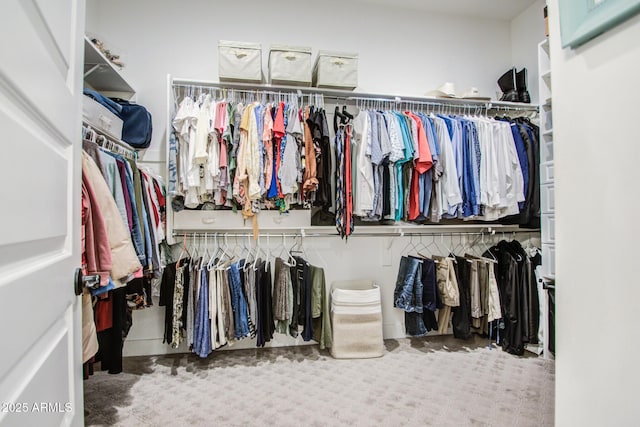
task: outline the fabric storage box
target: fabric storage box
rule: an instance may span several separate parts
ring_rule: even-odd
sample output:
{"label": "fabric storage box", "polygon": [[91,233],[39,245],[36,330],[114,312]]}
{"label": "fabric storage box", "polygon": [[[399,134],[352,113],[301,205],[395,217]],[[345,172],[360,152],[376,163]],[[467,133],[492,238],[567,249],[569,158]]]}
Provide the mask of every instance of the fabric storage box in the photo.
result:
{"label": "fabric storage box", "polygon": [[313,72],[313,86],[318,87],[339,88],[352,90],[356,88],[358,83],[358,54],[336,52],[320,51],[316,59]]}
{"label": "fabric storage box", "polygon": [[83,117],[93,126],[99,130],[105,131],[118,139],[122,138],[123,121],[117,116],[104,106],[89,96],[83,95]]}
{"label": "fabric storage box", "polygon": [[341,281],[332,283],[331,298],[331,319],[333,342],[331,349],[331,355],[335,358],[347,359],[352,358],[365,358],[382,357],[384,350],[380,288],[371,281],[361,280],[363,281]]}
{"label": "fabric storage box", "polygon": [[234,81],[258,83],[263,83],[262,66],[262,55],[261,44],[255,43],[228,41],[220,40],[218,47],[218,59],[219,77],[220,81]]}
{"label": "fabric storage box", "polygon": [[311,86],[312,80],[312,75],[311,48],[305,47],[279,46],[271,46],[269,56],[269,71],[270,83],[277,84],[307,86]]}

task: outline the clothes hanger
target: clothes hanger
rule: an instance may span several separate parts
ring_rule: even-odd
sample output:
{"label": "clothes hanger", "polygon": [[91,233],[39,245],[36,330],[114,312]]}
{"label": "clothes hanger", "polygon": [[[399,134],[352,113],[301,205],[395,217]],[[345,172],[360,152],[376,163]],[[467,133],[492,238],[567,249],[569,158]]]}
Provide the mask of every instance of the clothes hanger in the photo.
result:
{"label": "clothes hanger", "polygon": [[342,123],[347,123],[348,121],[353,120],[354,116],[347,111],[347,106],[345,105],[343,105],[342,109],[342,113],[344,122]]}
{"label": "clothes hanger", "polygon": [[247,239],[243,249],[243,254],[246,250],[246,253],[245,262],[243,266],[243,270],[244,272],[248,272],[253,266],[254,258],[251,257],[254,256],[253,252],[253,248],[251,244],[250,237],[251,236],[247,235]]}
{"label": "clothes hanger", "polygon": [[261,248],[260,241],[260,236],[258,236],[255,247],[254,258],[252,265],[251,263],[251,268],[254,272],[257,271],[257,265],[258,261],[260,258],[260,254],[262,250]]}
{"label": "clothes hanger", "polygon": [[444,254],[443,257],[449,257],[451,251],[448,246],[444,244],[444,237],[442,232],[440,235],[440,242],[436,241],[434,237],[434,242],[440,254]]}
{"label": "clothes hanger", "polygon": [[420,251],[422,250],[426,250],[428,249],[426,245],[424,244],[423,240],[423,236],[422,234],[419,236],[418,243],[415,247],[415,250],[418,255],[420,255]]}
{"label": "clothes hanger", "polygon": [[270,240],[270,236],[271,235],[267,234],[267,244],[266,248],[265,265],[265,271],[266,271],[271,261],[271,257]]}
{"label": "clothes hanger", "polygon": [[279,256],[281,259],[283,255],[283,252],[285,256],[286,254],[286,260],[283,260],[285,265],[289,266],[290,267],[294,267],[296,266],[296,262],[292,255],[289,251],[286,246],[286,238],[284,233],[283,232],[282,237],[281,250]]}
{"label": "clothes hanger", "polygon": [[314,245],[312,245],[311,249],[315,255],[316,256],[311,259],[318,260],[319,260],[318,266],[324,269],[328,269],[328,265],[325,259],[324,258]]}
{"label": "clothes hanger", "polygon": [[[491,250],[487,245],[484,238],[485,236],[483,232],[481,239],[481,242],[484,248],[485,249],[483,253],[488,253],[491,259],[494,263],[498,263],[498,261]],[[495,235],[495,231],[492,231],[492,235]]]}
{"label": "clothes hanger", "polygon": [[[417,252],[416,249],[416,247],[413,241],[413,234],[409,234],[410,239],[409,241],[400,253],[403,254],[407,254],[408,256],[409,250],[411,250],[412,249]],[[403,234],[405,233],[400,233]]]}
{"label": "clothes hanger", "polygon": [[205,231],[204,238],[204,252],[199,264],[199,269],[201,269],[207,264],[205,264],[211,254],[210,253],[208,245],[208,236],[206,232]]}
{"label": "clothes hanger", "polygon": [[194,231],[193,236],[191,243],[192,252],[193,256],[191,258],[195,260],[199,257],[199,242],[196,237],[197,237],[195,232]]}
{"label": "clothes hanger", "polygon": [[424,258],[430,258],[435,254],[439,252],[439,250],[435,244],[435,236],[432,234],[430,235],[431,239],[426,246],[423,243],[424,249],[424,251],[417,252],[419,253],[417,254],[421,256]]}
{"label": "clothes hanger", "polygon": [[342,123],[344,117],[340,111],[340,109],[338,105],[335,106],[334,115],[334,132],[337,132],[339,128],[339,124],[343,124]]}
{"label": "clothes hanger", "polygon": [[183,234],[183,242],[182,249],[178,258],[177,263],[176,261],[176,266],[180,266],[181,261],[183,256],[185,253],[191,258],[191,255],[187,248],[186,242],[187,236],[186,234]]}
{"label": "clothes hanger", "polygon": [[219,258],[217,263],[216,268],[222,270],[227,270],[231,267],[224,265],[229,261],[233,260],[233,254],[229,251],[228,236],[226,232],[224,235],[224,247],[222,248],[222,252]]}
{"label": "clothes hanger", "polygon": [[207,268],[209,271],[215,268],[216,261],[215,261],[220,251],[220,247],[218,244],[218,233],[214,233],[214,245],[215,249],[211,255],[209,260],[207,263]]}

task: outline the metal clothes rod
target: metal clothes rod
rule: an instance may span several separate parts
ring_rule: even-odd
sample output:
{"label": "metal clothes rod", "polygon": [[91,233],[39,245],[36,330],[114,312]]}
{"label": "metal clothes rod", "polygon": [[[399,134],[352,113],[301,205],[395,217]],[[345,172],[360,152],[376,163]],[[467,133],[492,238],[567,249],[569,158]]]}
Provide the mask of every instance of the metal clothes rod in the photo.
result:
{"label": "metal clothes rod", "polygon": [[[379,233],[365,232],[352,234],[348,237],[400,237],[423,236],[445,236],[449,237],[454,236],[487,236],[505,234],[536,234],[540,232],[539,230],[516,230],[502,231],[498,230],[476,232],[466,232],[462,231],[456,232],[394,232]],[[211,232],[174,232],[172,237],[200,238],[217,236],[238,237],[253,237],[253,233],[246,233],[213,231]],[[303,232],[293,233],[277,233],[273,232],[265,233],[260,233],[259,237],[287,237],[291,238],[296,237],[329,237],[340,236],[336,231],[331,233],[313,232]]]}
{"label": "metal clothes rod", "polygon": [[301,97],[316,94],[321,94],[327,99],[332,99],[340,101],[372,100],[396,103],[415,102],[442,104],[444,106],[464,106],[481,107],[489,110],[493,109],[538,112],[538,105],[516,103],[500,101],[488,101],[465,99],[449,99],[413,96],[401,96],[386,94],[370,93],[309,87],[279,86],[259,84],[233,83],[216,82],[178,78],[170,78],[172,86],[191,87],[198,89],[237,89],[253,91],[258,90],[276,92],[295,92]]}
{"label": "metal clothes rod", "polygon": [[86,138],[86,135],[92,132],[96,134],[97,136],[94,142],[103,148],[114,153],[122,155],[133,160],[137,160],[138,153],[135,149],[108,132],[102,130],[96,126],[85,120],[83,120],[83,138],[91,140],[90,138]]}
{"label": "metal clothes rod", "polygon": [[303,95],[297,92],[299,91],[285,90],[276,91],[272,90],[266,90],[261,88],[253,89],[240,89],[229,87],[213,87],[192,85],[182,84],[174,84],[173,86],[176,88],[193,89],[197,90],[210,91],[213,89],[217,91],[223,91],[247,94],[254,95],[261,95],[265,94],[279,96],[283,96],[294,95],[298,96],[319,95],[323,94],[315,94],[315,93]]}

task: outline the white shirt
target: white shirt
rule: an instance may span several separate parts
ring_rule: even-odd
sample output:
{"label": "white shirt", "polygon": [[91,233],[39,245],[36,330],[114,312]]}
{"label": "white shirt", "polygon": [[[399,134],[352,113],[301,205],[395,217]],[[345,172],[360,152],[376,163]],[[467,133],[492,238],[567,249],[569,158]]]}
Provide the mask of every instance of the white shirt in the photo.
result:
{"label": "white shirt", "polygon": [[458,173],[456,165],[456,159],[454,154],[453,147],[446,123],[439,117],[432,116],[436,129],[437,139],[440,154],[439,161],[442,166],[443,173],[437,183],[437,193],[440,198],[439,202],[440,210],[439,217],[446,213],[452,214],[462,204],[462,198],[458,178]]}
{"label": "white shirt", "polygon": [[353,123],[354,135],[354,148],[356,152],[356,165],[357,170],[356,177],[356,183],[351,184],[356,188],[356,194],[353,213],[359,216],[366,216],[368,211],[373,210],[374,190],[373,170],[370,155],[367,155],[367,148],[370,151],[372,137],[370,115],[365,111],[361,111],[355,119]]}

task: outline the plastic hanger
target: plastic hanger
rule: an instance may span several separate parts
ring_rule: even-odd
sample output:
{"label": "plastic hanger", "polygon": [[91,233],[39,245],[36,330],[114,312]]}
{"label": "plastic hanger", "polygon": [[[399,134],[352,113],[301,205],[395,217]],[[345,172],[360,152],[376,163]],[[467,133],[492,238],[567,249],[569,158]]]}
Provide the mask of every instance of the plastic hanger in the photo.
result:
{"label": "plastic hanger", "polygon": [[286,260],[283,260],[284,264],[290,267],[294,267],[296,266],[296,262],[292,255],[289,251],[286,246],[286,238],[284,233],[282,234],[282,238],[281,249],[279,255],[280,258],[283,258],[283,252],[285,256],[286,254]]}
{"label": "plastic hanger", "polygon": [[340,109],[338,105],[336,105],[334,112],[334,132],[337,132],[339,128],[339,123],[340,125],[343,121],[344,117],[340,111]]}
{"label": "plastic hanger", "polygon": [[193,236],[191,243],[192,252],[193,256],[190,258],[194,259],[197,259],[199,254],[198,242],[196,238],[197,237],[195,232],[194,231]]}
{"label": "plastic hanger", "polygon": [[198,269],[202,269],[206,264],[206,262],[210,256],[210,251],[208,245],[208,236],[206,232],[204,235],[204,252],[201,258]]}
{"label": "plastic hanger", "polygon": [[220,252],[220,248],[218,244],[218,233],[214,233],[214,245],[215,249],[211,255],[209,260],[207,263],[207,270],[211,270],[215,267],[216,263],[216,258]]}
{"label": "plastic hanger", "polygon": [[243,272],[248,272],[253,266],[253,262],[255,258],[253,251],[254,250],[251,244],[250,237],[251,236],[247,235],[247,239],[243,248],[242,255],[238,258],[241,258],[246,252],[245,261],[243,268]]}
{"label": "plastic hanger", "polygon": [[267,266],[270,264],[271,260],[270,238],[269,234],[268,233],[267,236],[267,242],[266,253],[265,258],[266,256],[265,263],[265,271],[267,270]]}
{"label": "plastic hanger", "polygon": [[216,266],[217,269],[228,269],[229,267],[224,265],[226,262],[231,260],[233,259],[232,252],[229,251],[228,236],[226,232],[224,235],[224,245],[222,249],[222,252],[218,260],[218,262]]}
{"label": "plastic hanger", "polygon": [[347,106],[345,105],[343,105],[342,112],[343,124],[349,123],[348,122],[349,120],[353,120],[354,116],[347,111]]}
{"label": "plastic hanger", "polygon": [[[302,258],[308,258],[308,256],[306,253],[303,242],[303,237],[301,233],[300,235],[296,235],[294,238],[294,243],[289,252],[292,254],[294,253],[298,253],[302,255]],[[299,244],[298,241],[298,236],[300,239]]]}
{"label": "plastic hanger", "polygon": [[187,236],[185,233],[183,236],[183,242],[182,249],[178,258],[177,263],[176,261],[176,266],[179,266],[185,253],[191,258],[191,255],[187,248],[186,242]]}
{"label": "plastic hanger", "polygon": [[256,241],[253,264],[252,262],[251,268],[253,271],[257,271],[257,265],[258,261],[260,258],[260,254],[262,250],[261,247],[260,242],[260,238],[258,235],[258,239]]}

